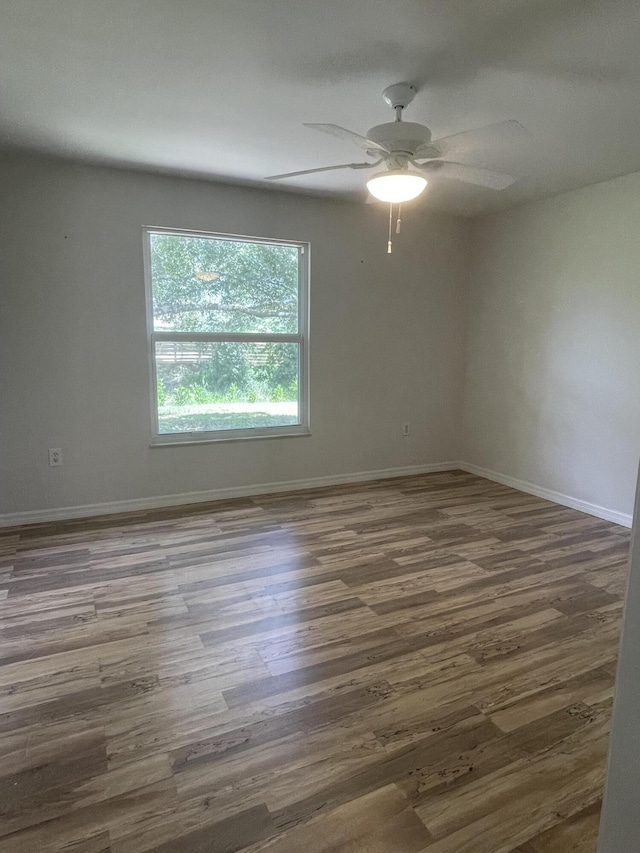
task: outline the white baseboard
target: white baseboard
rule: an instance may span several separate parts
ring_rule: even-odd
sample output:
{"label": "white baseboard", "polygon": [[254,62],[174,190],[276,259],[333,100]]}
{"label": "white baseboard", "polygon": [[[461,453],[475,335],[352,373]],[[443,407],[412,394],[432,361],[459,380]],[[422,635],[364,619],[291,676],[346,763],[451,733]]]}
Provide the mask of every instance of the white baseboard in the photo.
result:
{"label": "white baseboard", "polygon": [[324,476],[312,478],[250,485],[126,500],[11,513],[0,515],[0,528],[128,512],[230,499],[234,498],[310,489],[328,486],[410,476],[421,474],[454,470],[460,470],[460,462],[452,461],[369,471]]}
{"label": "white baseboard", "polygon": [[504,474],[477,466],[466,462],[460,462],[459,468],[465,471],[515,489],[580,511],[618,524],[628,528],[632,527],[632,515],[613,510],[566,495],[562,493],[547,489],[525,481],[519,480]]}
{"label": "white baseboard", "polygon": [[501,484],[630,528],[632,524],[632,515],[619,512],[526,482],[507,475],[464,462],[450,461],[445,462],[324,476],[312,478],[250,485],[126,500],[11,513],[0,515],[0,528],[138,511],[259,495],[303,490],[343,484],[354,483],[454,470],[462,470]]}

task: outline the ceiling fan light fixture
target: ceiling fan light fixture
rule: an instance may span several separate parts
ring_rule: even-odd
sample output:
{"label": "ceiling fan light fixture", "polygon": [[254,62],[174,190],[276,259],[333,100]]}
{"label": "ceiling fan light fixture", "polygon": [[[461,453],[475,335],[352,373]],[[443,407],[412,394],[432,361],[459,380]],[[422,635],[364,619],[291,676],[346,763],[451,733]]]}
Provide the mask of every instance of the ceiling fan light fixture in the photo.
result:
{"label": "ceiling fan light fixture", "polygon": [[377,199],[384,202],[396,204],[413,200],[423,192],[427,185],[427,180],[418,172],[403,169],[386,171],[375,174],[368,180],[367,187],[370,193]]}

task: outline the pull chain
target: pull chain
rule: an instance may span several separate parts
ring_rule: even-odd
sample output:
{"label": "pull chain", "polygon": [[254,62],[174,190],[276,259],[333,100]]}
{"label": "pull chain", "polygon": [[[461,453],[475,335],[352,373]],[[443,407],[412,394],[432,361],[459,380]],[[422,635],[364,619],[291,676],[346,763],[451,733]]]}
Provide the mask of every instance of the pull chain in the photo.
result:
{"label": "pull chain", "polygon": [[396,223],[396,234],[399,234],[401,230],[401,204],[399,204],[398,207],[398,211]]}
{"label": "pull chain", "polygon": [[392,221],[393,205],[394,204],[390,203],[389,208],[389,224],[388,243],[387,252],[388,254],[392,253]]}

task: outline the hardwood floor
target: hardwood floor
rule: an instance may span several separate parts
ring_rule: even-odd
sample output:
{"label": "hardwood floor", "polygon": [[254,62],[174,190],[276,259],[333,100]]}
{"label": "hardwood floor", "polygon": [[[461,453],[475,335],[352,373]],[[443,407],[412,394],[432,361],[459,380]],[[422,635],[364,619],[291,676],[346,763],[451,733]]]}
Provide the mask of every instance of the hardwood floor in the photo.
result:
{"label": "hardwood floor", "polygon": [[629,542],[628,530],[461,472],[451,472],[142,514],[14,529],[0,533],[0,850],[4,853],[232,853],[238,851],[285,853],[591,853],[595,850]]}

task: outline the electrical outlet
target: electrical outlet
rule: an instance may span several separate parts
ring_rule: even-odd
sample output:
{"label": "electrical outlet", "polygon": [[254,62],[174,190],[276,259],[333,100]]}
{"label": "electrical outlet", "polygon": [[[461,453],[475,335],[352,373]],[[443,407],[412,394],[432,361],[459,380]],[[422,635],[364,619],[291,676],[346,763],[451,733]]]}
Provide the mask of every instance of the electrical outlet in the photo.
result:
{"label": "electrical outlet", "polygon": [[410,422],[406,422],[402,424],[402,436],[406,436],[410,435]]}
{"label": "electrical outlet", "polygon": [[49,465],[52,467],[60,466],[63,464],[62,457],[62,448],[49,448]]}

